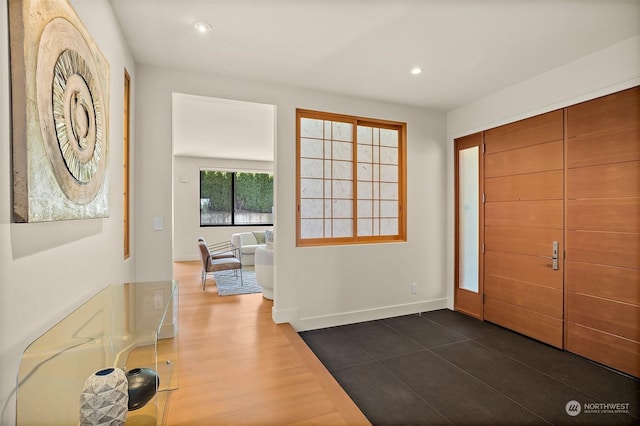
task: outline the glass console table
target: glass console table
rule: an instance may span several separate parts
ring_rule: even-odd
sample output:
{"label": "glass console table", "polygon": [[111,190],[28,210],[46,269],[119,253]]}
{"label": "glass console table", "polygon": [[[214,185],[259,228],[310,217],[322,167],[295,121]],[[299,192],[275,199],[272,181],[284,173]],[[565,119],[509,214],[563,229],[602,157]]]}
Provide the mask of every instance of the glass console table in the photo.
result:
{"label": "glass console table", "polygon": [[137,368],[151,368],[159,374],[159,385],[155,396],[144,407],[128,412],[126,425],[162,425],[165,418],[165,410],[170,392],[178,387],[178,281],[128,283],[109,286],[94,296],[33,342],[24,352],[18,372],[17,387],[17,425],[68,425],[79,424],[80,396],[86,379],[98,370],[113,367],[127,371]]}

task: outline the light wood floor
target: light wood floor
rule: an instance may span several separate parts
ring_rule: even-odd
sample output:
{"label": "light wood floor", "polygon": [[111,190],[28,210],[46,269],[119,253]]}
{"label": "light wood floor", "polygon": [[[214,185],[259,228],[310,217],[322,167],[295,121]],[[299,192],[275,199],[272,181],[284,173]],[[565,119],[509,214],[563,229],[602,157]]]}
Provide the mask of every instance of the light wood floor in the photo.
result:
{"label": "light wood floor", "polygon": [[272,302],[263,298],[261,294],[219,297],[213,280],[208,279],[206,291],[202,291],[199,262],[179,262],[174,265],[175,276],[179,283],[179,388],[171,393],[168,402],[167,425],[258,425],[316,424],[321,425],[353,425],[370,424],[364,416],[289,324],[275,325],[271,318]]}

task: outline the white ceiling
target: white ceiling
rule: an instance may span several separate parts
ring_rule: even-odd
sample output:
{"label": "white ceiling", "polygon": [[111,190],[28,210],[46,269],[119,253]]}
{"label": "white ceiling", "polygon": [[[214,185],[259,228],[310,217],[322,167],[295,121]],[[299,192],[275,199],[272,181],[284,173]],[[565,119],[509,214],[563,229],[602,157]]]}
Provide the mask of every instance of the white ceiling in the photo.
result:
{"label": "white ceiling", "polygon": [[273,161],[274,153],[275,117],[275,107],[270,105],[174,93],[172,104],[173,154],[180,156],[205,157],[262,161]]}
{"label": "white ceiling", "polygon": [[[155,66],[198,71],[271,83],[291,85],[365,98],[431,108],[447,111],[550,70],[621,41],[640,34],[640,0],[334,0],[110,0],[136,62]],[[212,24],[212,31],[204,35],[195,32],[193,25],[198,20]],[[413,66],[422,66],[422,74],[415,76],[408,73]]]}

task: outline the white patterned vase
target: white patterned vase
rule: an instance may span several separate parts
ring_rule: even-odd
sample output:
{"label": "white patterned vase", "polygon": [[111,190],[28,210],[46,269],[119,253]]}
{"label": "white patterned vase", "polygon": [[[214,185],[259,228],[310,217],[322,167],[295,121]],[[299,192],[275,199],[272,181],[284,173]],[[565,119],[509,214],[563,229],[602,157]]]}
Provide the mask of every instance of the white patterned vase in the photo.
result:
{"label": "white patterned vase", "polygon": [[126,419],[128,408],[128,383],[127,378],[123,370],[116,368],[106,368],[98,371],[89,377],[85,382],[80,401],[80,425],[124,425]]}

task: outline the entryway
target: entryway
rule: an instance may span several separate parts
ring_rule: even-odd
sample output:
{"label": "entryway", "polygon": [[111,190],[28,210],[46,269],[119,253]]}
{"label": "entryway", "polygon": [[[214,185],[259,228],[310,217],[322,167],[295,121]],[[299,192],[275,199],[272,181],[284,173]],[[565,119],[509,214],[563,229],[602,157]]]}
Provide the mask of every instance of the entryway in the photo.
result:
{"label": "entryway", "polygon": [[573,352],[635,376],[640,376],[640,86],[607,96],[464,137],[456,140],[456,265],[455,310],[495,323],[559,348]]}

